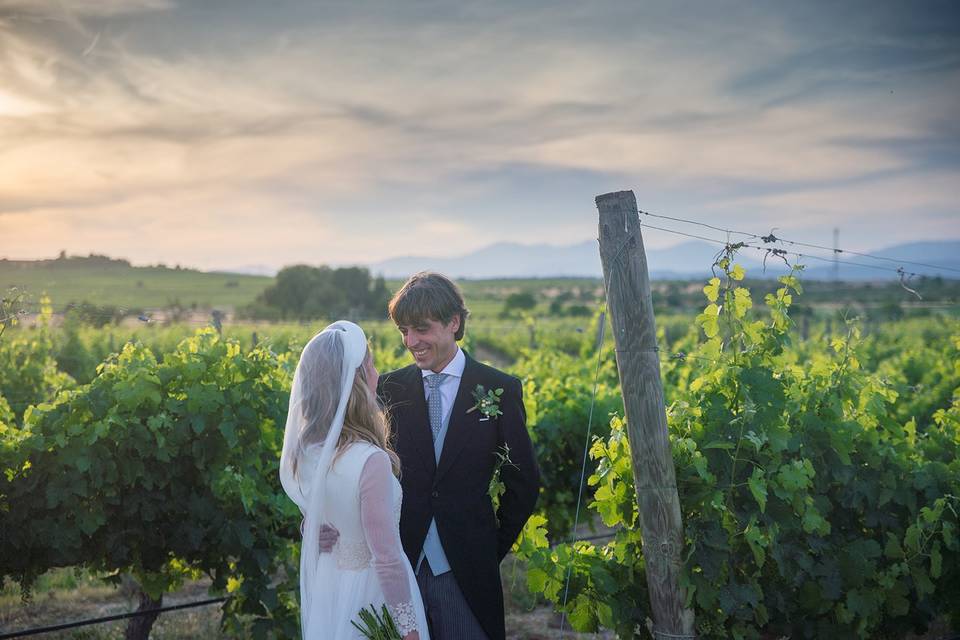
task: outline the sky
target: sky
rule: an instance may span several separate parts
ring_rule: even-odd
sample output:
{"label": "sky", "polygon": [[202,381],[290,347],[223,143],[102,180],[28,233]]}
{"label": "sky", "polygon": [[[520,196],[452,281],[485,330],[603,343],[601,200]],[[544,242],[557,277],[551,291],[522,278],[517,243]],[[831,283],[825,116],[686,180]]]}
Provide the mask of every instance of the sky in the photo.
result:
{"label": "sky", "polygon": [[[835,226],[845,249],[870,251],[908,241],[960,238],[960,5],[952,1],[749,2],[664,0],[478,1],[47,0],[0,0],[0,258],[29,259],[100,252],[140,264],[167,263],[214,270],[306,264],[359,264],[408,255],[452,257],[498,242],[571,244],[597,237],[595,195],[632,188],[643,210],[804,241],[831,245]],[[661,249],[687,238],[647,229],[646,245]],[[704,230],[673,223],[672,228],[698,234]]]}

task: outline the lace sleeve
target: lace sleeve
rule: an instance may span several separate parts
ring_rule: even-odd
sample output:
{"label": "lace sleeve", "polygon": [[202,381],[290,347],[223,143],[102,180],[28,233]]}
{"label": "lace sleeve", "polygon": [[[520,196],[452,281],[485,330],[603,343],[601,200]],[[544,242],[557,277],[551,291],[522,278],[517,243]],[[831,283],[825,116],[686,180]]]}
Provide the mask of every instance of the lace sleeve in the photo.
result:
{"label": "lace sleeve", "polygon": [[408,561],[401,544],[393,501],[394,482],[389,457],[383,452],[376,452],[367,458],[360,476],[360,500],[361,520],[365,536],[373,558],[373,565],[378,577],[387,605],[402,636],[417,630],[417,618],[411,594],[407,567]]}

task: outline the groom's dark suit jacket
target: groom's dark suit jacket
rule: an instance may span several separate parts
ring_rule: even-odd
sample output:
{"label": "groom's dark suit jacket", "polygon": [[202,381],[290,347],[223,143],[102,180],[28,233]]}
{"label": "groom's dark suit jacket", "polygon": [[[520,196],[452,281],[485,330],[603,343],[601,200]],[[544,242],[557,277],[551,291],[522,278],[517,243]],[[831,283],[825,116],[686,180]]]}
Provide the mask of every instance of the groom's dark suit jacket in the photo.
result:
{"label": "groom's dark suit jacket", "polygon": [[[525,422],[526,418],[520,380],[466,356],[466,361],[438,465],[436,461],[421,371],[415,364],[380,376],[378,393],[390,412],[392,425],[396,435],[396,449],[401,461],[403,497],[400,529],[403,546],[412,566],[416,567],[432,517],[436,519],[439,536],[456,581],[490,640],[505,639],[504,611],[499,566],[533,511],[539,491],[539,473]],[[500,475],[507,488],[500,501],[498,527],[488,490],[500,446],[507,444],[512,465],[503,465]],[[504,389],[499,405],[503,415],[488,419],[478,410],[467,412],[476,403],[473,392],[479,384],[486,390]]]}

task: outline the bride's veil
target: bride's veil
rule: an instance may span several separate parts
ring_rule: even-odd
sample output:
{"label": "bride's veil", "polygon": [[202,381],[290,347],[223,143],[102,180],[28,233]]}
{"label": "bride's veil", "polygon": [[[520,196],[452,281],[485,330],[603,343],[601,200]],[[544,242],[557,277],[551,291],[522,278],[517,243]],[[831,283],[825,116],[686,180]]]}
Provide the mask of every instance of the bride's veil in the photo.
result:
{"label": "bride's veil", "polygon": [[367,341],[362,329],[352,322],[339,321],[330,325],[311,339],[303,350],[293,378],[280,465],[280,479],[285,492],[299,507],[304,516],[303,539],[300,568],[301,612],[303,628],[307,629],[307,617],[311,609],[312,587],[316,586],[319,551],[319,528],[325,521],[325,481],[340,436],[347,404],[357,371],[367,354]]}

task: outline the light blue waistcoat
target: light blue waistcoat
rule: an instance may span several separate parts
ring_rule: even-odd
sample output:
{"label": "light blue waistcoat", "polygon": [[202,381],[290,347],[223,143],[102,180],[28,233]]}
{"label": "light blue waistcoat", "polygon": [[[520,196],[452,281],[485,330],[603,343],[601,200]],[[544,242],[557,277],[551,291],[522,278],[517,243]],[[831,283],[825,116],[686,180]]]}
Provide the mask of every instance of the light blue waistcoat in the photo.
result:
{"label": "light blue waistcoat", "polygon": [[[430,524],[416,568],[415,573],[419,572],[423,559],[426,558],[434,575],[440,575],[451,570],[450,566],[439,537],[435,518],[432,518]],[[435,455],[435,460],[438,465],[452,413],[452,407],[444,407],[444,416],[440,430],[434,443]],[[439,388],[432,392],[441,393]]]}

